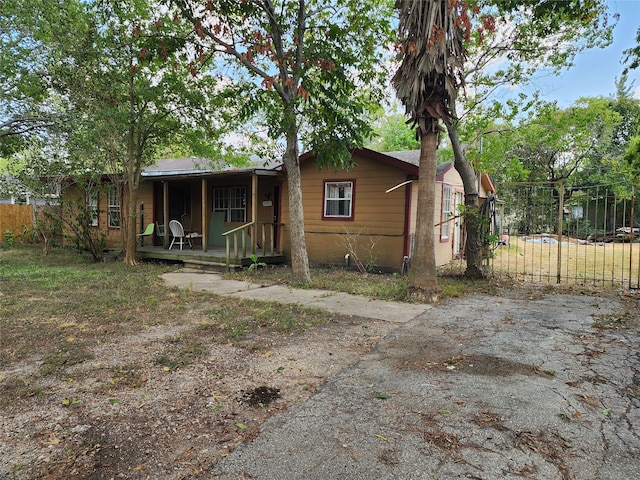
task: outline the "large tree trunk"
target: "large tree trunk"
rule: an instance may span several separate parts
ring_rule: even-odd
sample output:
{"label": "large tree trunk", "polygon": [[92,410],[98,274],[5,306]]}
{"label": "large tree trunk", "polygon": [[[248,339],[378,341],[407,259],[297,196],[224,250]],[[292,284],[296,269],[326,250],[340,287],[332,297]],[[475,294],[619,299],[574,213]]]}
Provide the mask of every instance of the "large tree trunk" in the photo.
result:
{"label": "large tree trunk", "polygon": [[289,223],[289,227],[291,238],[291,258],[294,281],[300,283],[307,283],[311,281],[304,228],[304,213],[302,203],[301,175],[300,171],[298,145],[298,133],[294,123],[289,123],[291,126],[287,129],[286,136],[286,150],[283,157],[283,160],[287,170],[287,175],[289,210],[290,214]]}
{"label": "large tree trunk", "polygon": [[413,300],[423,303],[436,301],[438,292],[435,253],[434,226],[436,157],[439,133],[435,132],[428,132],[421,136],[421,148],[419,169],[417,219],[416,226],[415,249],[412,259],[409,282],[409,292]]}
{"label": "large tree trunk", "polygon": [[125,215],[121,215],[121,228],[125,228],[125,255],[124,262],[128,265],[132,266],[137,265],[137,209],[137,197],[138,183],[134,179],[130,178],[127,182],[126,200],[122,210]]}
{"label": "large tree trunk", "polygon": [[447,126],[449,136],[454,154],[454,165],[461,177],[463,182],[465,198],[464,202],[465,206],[465,214],[464,218],[466,235],[465,252],[467,267],[466,266],[465,276],[472,279],[483,278],[487,277],[487,271],[483,264],[483,241],[481,233],[481,220],[479,214],[479,200],[478,183],[476,173],[468,161],[460,140],[457,128],[457,122]]}
{"label": "large tree trunk", "polygon": [[[132,266],[137,265],[137,228],[137,200],[138,188],[140,177],[140,166],[142,161],[141,154],[139,150],[140,142],[133,123],[130,123],[128,131],[127,160],[123,174],[125,178],[126,196],[126,200],[121,207],[121,228],[125,228],[124,233],[125,264]],[[134,93],[134,75],[129,75],[129,107],[130,113],[133,117],[136,110],[136,105]],[[125,211],[126,215],[122,215]]]}

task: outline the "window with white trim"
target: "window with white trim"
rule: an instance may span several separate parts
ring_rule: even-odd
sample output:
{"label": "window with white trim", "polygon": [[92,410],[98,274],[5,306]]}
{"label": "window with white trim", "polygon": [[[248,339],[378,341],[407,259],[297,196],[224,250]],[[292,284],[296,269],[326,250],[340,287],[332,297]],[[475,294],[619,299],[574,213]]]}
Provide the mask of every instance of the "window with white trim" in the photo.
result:
{"label": "window with white trim", "polygon": [[87,191],[86,196],[86,206],[87,212],[91,218],[89,225],[93,227],[98,227],[98,193],[95,191]]}
{"label": "window with white trim", "polygon": [[120,228],[121,223],[121,217],[120,202],[118,192],[116,188],[108,189],[108,226],[111,228]]}
{"label": "window with white trim", "polygon": [[450,235],[451,221],[449,221],[453,214],[452,211],[452,194],[451,187],[444,186],[442,196],[442,211],[441,238],[444,239],[448,239]]}
{"label": "window with white trim", "polygon": [[246,222],[246,187],[216,187],[213,191],[213,212],[225,212],[225,222]]}
{"label": "window with white trim", "polygon": [[325,186],[324,217],[329,218],[353,218],[353,181],[338,181],[340,182],[326,181]]}

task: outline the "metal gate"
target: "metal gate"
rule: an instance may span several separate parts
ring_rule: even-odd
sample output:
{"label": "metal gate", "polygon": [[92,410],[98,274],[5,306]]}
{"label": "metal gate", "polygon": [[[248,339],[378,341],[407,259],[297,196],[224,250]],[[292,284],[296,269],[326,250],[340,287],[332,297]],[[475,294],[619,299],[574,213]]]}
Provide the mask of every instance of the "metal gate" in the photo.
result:
{"label": "metal gate", "polygon": [[640,287],[640,229],[633,226],[640,225],[640,213],[635,207],[634,186],[603,186],[565,188],[562,183],[511,184],[500,185],[497,190],[500,198],[495,220],[497,231],[492,254],[488,258],[489,266],[496,277],[509,278],[525,281],[614,287],[635,289]]}

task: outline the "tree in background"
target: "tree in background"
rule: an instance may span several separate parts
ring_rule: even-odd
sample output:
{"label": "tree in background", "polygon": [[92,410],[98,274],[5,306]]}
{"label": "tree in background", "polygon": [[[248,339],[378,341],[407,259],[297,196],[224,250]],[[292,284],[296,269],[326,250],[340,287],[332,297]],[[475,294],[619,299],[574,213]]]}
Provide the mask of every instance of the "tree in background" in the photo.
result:
{"label": "tree in background", "polygon": [[[61,50],[66,50],[73,45],[77,29],[81,28],[76,22],[81,18],[77,2],[61,2],[45,0],[3,0],[0,6],[0,155],[7,156],[24,148],[31,137],[53,131],[59,131],[68,118],[63,105],[53,92],[50,72],[61,59]],[[58,20],[65,18],[64,23]],[[58,48],[64,45],[64,49]]]}
{"label": "tree in background", "polygon": [[469,88],[460,104],[455,98],[451,105],[452,119],[447,128],[454,154],[455,166],[462,178],[465,192],[465,221],[466,235],[465,254],[467,263],[466,276],[473,278],[484,277],[487,273],[483,263],[483,251],[486,242],[479,213],[477,172],[467,155],[470,150],[478,149],[485,132],[494,130],[490,125],[503,115],[508,119],[515,119],[530,104],[524,96],[509,99],[502,105],[496,105],[496,101],[475,113],[477,130],[466,129],[466,144],[460,134],[465,131],[464,124],[474,110],[485,104],[503,88],[527,84],[537,72],[544,70],[555,75],[570,66],[575,55],[586,48],[607,45],[611,38],[611,26],[604,2],[593,0],[483,0],[474,3],[474,22],[465,44],[465,51],[470,60],[460,74]]}
{"label": "tree in background", "polygon": [[373,122],[374,137],[367,143],[367,147],[380,152],[386,152],[412,150],[416,150],[420,148],[420,143],[416,138],[415,131],[407,125],[406,117],[401,114],[385,114],[385,112],[381,112],[380,117]]}
{"label": "tree in background", "polygon": [[[636,117],[636,122],[631,124],[625,132],[629,137],[629,142],[624,155],[625,164],[630,167],[634,178],[634,182],[640,182],[640,115]],[[637,69],[640,65],[640,28],[637,29],[636,40],[637,45],[625,51],[623,61],[626,65],[623,75],[627,76],[628,71]],[[618,92],[623,92],[623,95],[618,95],[619,100],[625,100],[624,105],[633,109],[638,107],[638,102],[635,102],[635,107],[630,101],[629,92],[619,88]],[[630,115],[625,115],[626,119]]]}
{"label": "tree in background", "polygon": [[[196,61],[182,65],[185,32],[191,32],[191,28],[184,23],[172,20],[158,23],[156,3],[151,0],[86,2],[79,0],[63,1],[64,9],[56,9],[57,2],[37,2],[46,13],[46,20],[35,25],[22,40],[26,45],[39,42],[45,51],[53,54],[56,62],[43,62],[38,55],[22,59],[28,64],[34,64],[39,73],[45,72],[47,97],[32,96],[31,101],[58,114],[57,106],[63,108],[65,121],[58,131],[43,127],[39,135],[47,142],[58,136],[68,157],[62,161],[75,167],[71,175],[83,175],[88,171],[110,174],[118,191],[122,213],[120,223],[126,264],[136,264],[137,195],[142,168],[156,160],[156,153],[160,148],[177,140],[187,143],[195,153],[211,158],[220,158],[218,142],[221,132],[232,125],[232,100],[227,100],[223,106],[218,100],[221,93],[215,77],[196,74],[201,65]],[[22,17],[29,18],[33,11],[16,9],[14,25],[19,28]],[[70,29],[69,35],[59,37],[51,33]]]}
{"label": "tree in background", "polygon": [[200,59],[209,62],[211,74],[224,75],[238,84],[238,93],[245,105],[242,116],[264,126],[270,139],[283,146],[283,162],[287,171],[293,275],[298,282],[309,282],[310,276],[306,246],[299,160],[299,144],[314,153],[319,166],[334,168],[348,168],[351,164],[350,148],[362,146],[371,131],[368,121],[369,113],[378,106],[383,96],[383,71],[378,67],[383,54],[381,47],[389,37],[390,8],[386,0],[249,0],[238,2],[223,0],[172,0],[167,3],[179,8],[179,15],[191,22],[194,32],[194,48]]}

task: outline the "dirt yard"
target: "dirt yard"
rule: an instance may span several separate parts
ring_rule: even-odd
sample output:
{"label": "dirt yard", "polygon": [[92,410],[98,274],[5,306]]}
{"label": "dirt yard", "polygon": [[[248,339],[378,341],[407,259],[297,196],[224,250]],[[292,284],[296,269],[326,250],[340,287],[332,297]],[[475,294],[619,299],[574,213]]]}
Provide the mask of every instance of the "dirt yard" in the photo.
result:
{"label": "dirt yard", "polygon": [[[637,299],[632,294],[600,301],[573,295],[553,307],[544,298],[554,290],[533,290],[501,296],[451,299],[406,326],[354,316],[333,316],[332,321],[296,331],[255,331],[236,344],[216,342],[202,314],[190,312],[178,322],[168,322],[128,336],[106,328],[90,351],[64,357],[72,360],[55,375],[42,374],[47,362],[38,354],[0,369],[0,479],[203,479],[221,475],[225,478],[304,478],[277,474],[277,465],[285,472],[304,471],[277,458],[267,474],[239,475],[250,467],[234,463],[238,445],[256,439],[255,449],[299,449],[288,460],[304,462],[306,450],[317,466],[311,478],[337,478],[330,469],[340,452],[312,451],[328,444],[317,441],[333,422],[340,427],[377,418],[389,424],[353,440],[353,448],[368,452],[359,457],[364,469],[376,467],[375,473],[350,478],[392,478],[383,472],[398,472],[398,478],[410,478],[417,461],[440,458],[440,471],[487,479],[502,478],[498,465],[481,477],[473,467],[504,459],[491,453],[494,443],[525,458],[517,471],[517,455],[512,452],[512,478],[600,479],[605,477],[576,475],[567,458],[588,456],[593,445],[580,443],[581,428],[604,421],[622,422],[630,451],[638,451],[638,318]],[[539,430],[512,423],[516,410],[526,425],[529,413],[515,404],[518,395],[532,396],[525,390],[528,380],[553,383],[548,391],[565,397],[567,402],[546,410],[545,422],[561,425]],[[427,412],[415,402],[426,392],[410,390],[424,384],[439,387],[428,392],[436,410]],[[483,446],[465,444],[465,434],[473,430],[489,432]],[[271,416],[284,414],[280,421],[299,433],[286,431],[276,440],[278,428],[269,424]],[[612,385],[618,403],[607,403],[595,393]],[[307,403],[320,415],[314,424],[310,416],[294,416]],[[508,377],[513,388],[503,400],[494,391]],[[615,425],[612,437],[603,429],[600,439],[611,446],[623,428]],[[474,378],[462,394],[455,379]],[[419,408],[416,418],[425,423],[413,426],[406,414]],[[371,400],[370,382],[386,400]],[[573,428],[577,438],[561,433],[562,429]],[[544,350],[551,341],[553,356],[545,357]],[[486,402],[480,406],[470,400],[479,395]],[[491,404],[491,398],[514,405]],[[420,447],[401,443],[416,440]],[[328,459],[318,467],[319,455]],[[425,376],[419,383],[411,376]],[[415,446],[416,458],[409,456]]]}
{"label": "dirt yard", "polygon": [[179,338],[181,333],[203,320],[195,314],[192,323],[152,327],[142,334],[127,336],[104,333],[101,344],[93,349],[87,359],[65,369],[64,376],[41,376],[42,359],[37,356],[0,371],[1,394],[0,439],[0,479],[112,479],[175,479],[208,478],[207,472],[240,443],[256,436],[266,418],[308,398],[330,377],[358,359],[397,325],[355,317],[334,317],[332,322],[297,333],[267,333],[244,339],[245,347],[216,343],[203,328],[198,359],[186,367],[157,362]]}

